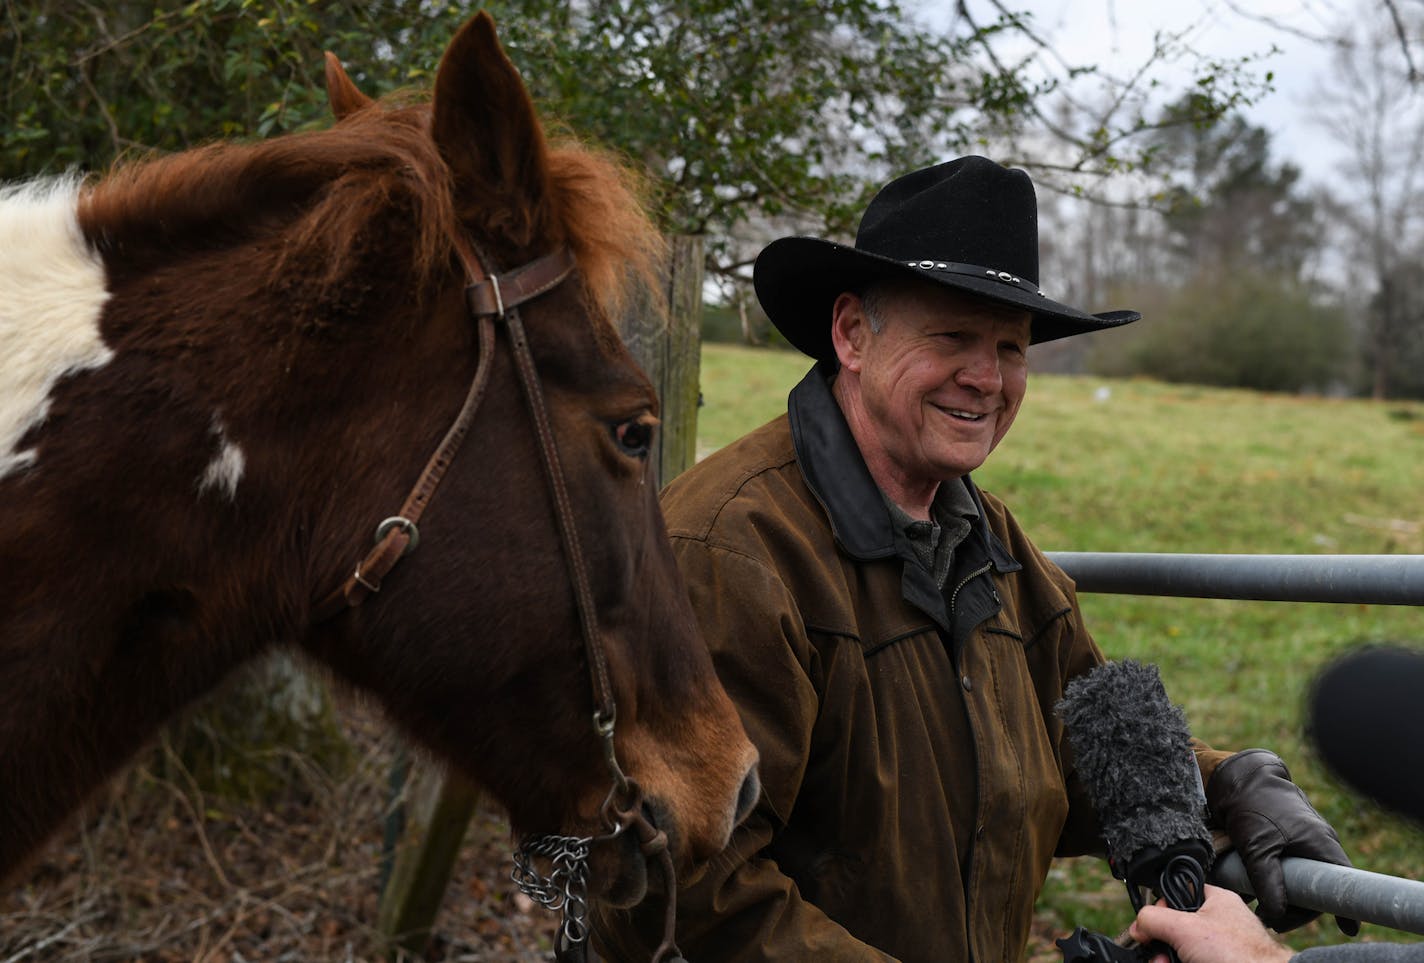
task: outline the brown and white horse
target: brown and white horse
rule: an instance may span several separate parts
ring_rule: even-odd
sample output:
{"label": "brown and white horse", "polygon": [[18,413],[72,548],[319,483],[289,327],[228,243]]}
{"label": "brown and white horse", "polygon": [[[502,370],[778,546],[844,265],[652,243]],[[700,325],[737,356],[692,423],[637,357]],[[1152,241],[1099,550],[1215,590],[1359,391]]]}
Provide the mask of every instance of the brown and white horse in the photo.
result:
{"label": "brown and white horse", "polygon": [[[219,144],[129,166],[89,185],[64,177],[10,187],[0,197],[0,776],[0,878],[13,874],[67,815],[180,709],[217,685],[237,665],[277,646],[298,648],[377,699],[419,741],[469,775],[508,808],[515,829],[597,835],[614,778],[592,719],[616,701],[615,756],[684,865],[717,853],[756,792],[755,753],[714,673],[667,545],[646,455],[657,399],[608,320],[631,270],[649,264],[659,244],[618,167],[590,150],[546,142],[523,83],[482,13],[456,35],[442,61],[429,105],[368,101],[330,58],[327,81],[337,125],[253,144]],[[563,516],[553,510],[539,433],[522,395],[511,334],[486,345],[476,332],[517,300],[565,481]],[[615,846],[595,860],[593,888],[625,903],[642,896],[645,874],[636,847]],[[416,549],[391,566],[417,531],[401,521],[382,530],[384,549],[371,550],[373,530],[423,485],[440,459]],[[479,368],[486,382],[463,446],[441,448]],[[521,286],[517,266],[544,265],[543,281]],[[571,540],[579,545],[583,576],[570,578]]]}

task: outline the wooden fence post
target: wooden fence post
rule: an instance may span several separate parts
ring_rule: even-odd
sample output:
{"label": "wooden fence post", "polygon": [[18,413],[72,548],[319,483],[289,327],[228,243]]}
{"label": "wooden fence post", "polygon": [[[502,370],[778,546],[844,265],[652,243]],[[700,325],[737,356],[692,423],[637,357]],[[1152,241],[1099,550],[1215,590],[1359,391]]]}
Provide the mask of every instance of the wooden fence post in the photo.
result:
{"label": "wooden fence post", "polygon": [[665,484],[696,461],[696,430],[700,394],[699,381],[704,242],[701,236],[677,236],[670,239],[669,261],[664,273],[664,294],[667,304],[667,316],[651,308],[650,299],[634,304],[620,323],[620,332],[631,353],[652,381],[660,399],[661,423],[653,456],[659,485]]}
{"label": "wooden fence post", "polygon": [[419,958],[429,941],[433,924],[455,866],[467,828],[479,797],[479,790],[459,774],[445,771],[442,767],[413,765],[414,780],[407,785],[405,800],[400,804],[403,826],[400,843],[396,846],[378,907],[377,929],[386,938],[392,958],[402,951]]}
{"label": "wooden fence post", "polygon": [[[669,259],[664,272],[664,294],[668,307],[667,316],[655,309],[656,297],[635,297],[625,317],[619,320],[619,330],[634,357],[652,380],[661,402],[661,425],[652,455],[660,486],[695,462],[699,385],[704,243],[702,237],[678,236],[669,240]],[[387,940],[393,958],[402,951],[420,956],[427,943],[478,797],[478,789],[463,778],[435,766],[411,765],[412,779],[405,788],[406,800],[393,818],[404,823],[379,900],[378,929]]]}

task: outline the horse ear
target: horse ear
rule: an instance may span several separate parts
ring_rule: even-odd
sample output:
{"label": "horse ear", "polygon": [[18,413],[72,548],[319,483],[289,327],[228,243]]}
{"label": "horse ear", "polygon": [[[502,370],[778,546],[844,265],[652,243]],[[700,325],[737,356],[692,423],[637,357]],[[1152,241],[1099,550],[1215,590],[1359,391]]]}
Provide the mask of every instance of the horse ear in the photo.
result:
{"label": "horse ear", "polygon": [[[496,197],[502,206],[530,213],[539,210],[547,192],[548,166],[546,142],[527,88],[497,39],[493,18],[482,10],[457,33],[443,56],[435,82],[433,105],[433,138],[454,175],[457,193],[462,205],[487,204]],[[539,226],[528,223],[525,228],[534,232]],[[514,239],[527,244],[529,236]]]}
{"label": "horse ear", "polygon": [[325,55],[325,75],[329,103],[334,115],[338,121],[373,103],[373,99],[361,92],[344,70],[339,60],[334,53],[327,51]]}

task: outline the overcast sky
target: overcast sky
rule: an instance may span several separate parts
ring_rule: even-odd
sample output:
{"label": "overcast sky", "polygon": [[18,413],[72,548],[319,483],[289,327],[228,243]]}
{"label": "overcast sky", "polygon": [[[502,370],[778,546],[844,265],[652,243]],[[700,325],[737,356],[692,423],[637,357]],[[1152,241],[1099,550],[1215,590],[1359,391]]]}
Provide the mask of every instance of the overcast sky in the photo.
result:
{"label": "overcast sky", "polygon": [[[1288,160],[1301,167],[1309,181],[1326,181],[1341,156],[1308,117],[1308,104],[1318,78],[1329,76],[1330,54],[1325,45],[1306,38],[1326,36],[1342,16],[1357,5],[1378,0],[1001,0],[1007,9],[1031,12],[1033,29],[1066,59],[1077,64],[1098,64],[1116,74],[1138,67],[1151,56],[1155,33],[1185,33],[1184,42],[1200,53],[1219,59],[1268,54],[1273,46],[1280,49],[1254,68],[1258,76],[1272,70],[1275,90],[1246,112],[1250,122],[1267,129],[1272,135],[1272,157],[1278,162]],[[965,0],[978,23],[991,23],[995,12],[989,0]],[[1191,64],[1183,61],[1158,75],[1187,83],[1191,76]]]}

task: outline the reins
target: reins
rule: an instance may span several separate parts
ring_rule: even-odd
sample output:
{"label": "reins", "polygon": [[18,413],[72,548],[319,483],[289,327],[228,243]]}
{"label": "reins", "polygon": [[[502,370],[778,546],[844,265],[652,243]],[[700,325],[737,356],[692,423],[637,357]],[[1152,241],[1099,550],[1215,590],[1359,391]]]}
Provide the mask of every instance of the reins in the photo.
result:
{"label": "reins", "polygon": [[[633,828],[644,856],[658,861],[664,875],[667,893],[664,938],[652,957],[652,963],[682,959],[674,941],[676,882],[666,833],[654,826],[643,812],[641,788],[624,774],[617,760],[614,739],[617,711],[586,564],[574,520],[574,514],[541,386],[518,307],[562,284],[577,268],[571,251],[565,246],[502,275],[486,269],[490,261],[463,237],[455,238],[455,249],[466,275],[465,304],[478,326],[479,362],[462,407],[399,510],[377,526],[374,545],[344,582],[313,607],[312,622],[324,621],[378,593],[385,577],[419,542],[419,520],[461,446],[487,389],[496,341],[496,321],[504,324],[525,403],[536,430],[542,462],[573,592],[589,669],[594,708],[592,719],[613,784],[600,812],[611,832],[600,837],[532,836],[524,839],[516,856],[515,880],[530,897],[565,914],[555,958],[561,961],[587,960],[586,873],[589,847]],[[532,857],[554,858],[553,877],[541,877],[532,866]]]}

